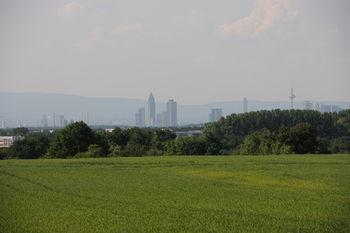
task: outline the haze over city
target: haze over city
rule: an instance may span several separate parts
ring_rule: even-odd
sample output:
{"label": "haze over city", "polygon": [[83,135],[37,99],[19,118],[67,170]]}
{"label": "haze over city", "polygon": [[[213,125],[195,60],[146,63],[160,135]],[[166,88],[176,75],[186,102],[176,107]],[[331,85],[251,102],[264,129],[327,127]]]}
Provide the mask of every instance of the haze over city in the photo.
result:
{"label": "haze over city", "polygon": [[220,101],[242,100],[244,96],[253,100],[288,101],[288,93],[291,87],[296,88],[299,100],[338,101],[350,101],[350,69],[350,26],[350,0],[322,0],[318,1],[282,0],[202,1],[195,0],[181,1],[168,1],[154,0],[144,1],[124,0],[112,1],[106,0],[48,1],[40,0],[28,1],[2,0],[0,10],[0,26],[2,33],[0,40],[0,92],[56,93],[100,97],[122,97],[145,99],[152,90],[156,95],[158,101],[165,102],[172,97],[182,104],[203,104]]}
{"label": "haze over city", "polygon": [[350,233],[350,0],[66,0],[0,0],[0,233],[80,233],[150,232],[155,233],[189,232],[214,233],[288,233],[292,232],[323,233]]}

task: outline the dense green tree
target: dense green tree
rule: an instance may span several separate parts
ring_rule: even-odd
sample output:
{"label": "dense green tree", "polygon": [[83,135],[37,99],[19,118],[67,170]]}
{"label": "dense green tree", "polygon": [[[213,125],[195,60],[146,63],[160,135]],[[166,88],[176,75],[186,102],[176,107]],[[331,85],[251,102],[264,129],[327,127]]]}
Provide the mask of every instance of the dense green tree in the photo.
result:
{"label": "dense green tree", "polygon": [[207,150],[207,146],[206,142],[204,138],[199,136],[190,136],[186,137],[181,137],[177,138],[175,142],[175,146],[177,154],[184,155],[202,155],[206,154]]}
{"label": "dense green tree", "polygon": [[331,140],[329,144],[329,149],[331,153],[350,153],[350,137],[346,136],[344,137],[342,137]]}
{"label": "dense green tree", "polygon": [[112,132],[107,134],[108,141],[110,145],[115,145],[126,146],[129,140],[129,138],[130,136],[128,131],[126,130],[120,129],[122,128],[116,127]]}
{"label": "dense green tree", "polygon": [[247,155],[264,155],[271,154],[272,152],[272,148],[273,140],[270,131],[266,129],[263,129],[263,130],[255,132],[247,136],[244,140],[240,147],[240,154]]}
{"label": "dense green tree", "polygon": [[166,143],[170,141],[171,141],[175,140],[176,136],[176,134],[169,130],[158,129],[153,132],[152,145],[153,147],[159,151],[163,151]]}
{"label": "dense green tree", "polygon": [[97,131],[96,133],[95,131],[95,144],[99,145],[101,147],[102,151],[103,154],[106,155],[111,151],[109,151],[110,145],[108,140],[108,136],[106,132],[101,131]]}
{"label": "dense green tree", "polygon": [[10,149],[6,148],[0,148],[0,160],[7,158],[9,156],[8,151]]}
{"label": "dense green tree", "polygon": [[288,141],[288,142],[292,147],[293,152],[298,154],[315,153],[316,153],[318,148],[319,148],[320,142],[317,130],[311,124],[307,123],[300,123],[295,126],[290,128],[290,137]]}
{"label": "dense green tree", "polygon": [[14,128],[11,133],[11,136],[25,136],[29,133],[29,129],[24,127],[20,127],[18,128]]}
{"label": "dense green tree", "polygon": [[[345,136],[350,136],[350,110],[346,110],[339,113],[321,113],[317,111],[306,110],[278,110],[252,112],[241,114],[233,114],[219,120],[218,122],[206,124],[203,130],[204,135],[208,142],[209,151],[216,154],[221,146],[221,150],[232,151],[236,150],[243,141],[246,136],[263,129],[267,129],[274,134],[282,128],[288,129],[298,124],[307,122],[313,130],[317,131],[320,138],[325,142],[331,140],[329,139]],[[325,143],[321,143],[317,152],[326,151],[322,146],[326,145]],[[284,141],[284,139],[280,139],[279,141]],[[295,149],[299,152],[299,148]],[[284,135],[288,137],[289,139],[289,135]]]}
{"label": "dense green tree", "polygon": [[95,134],[84,122],[80,121],[81,122],[76,122],[69,125],[57,133],[52,142],[48,151],[48,156],[56,157],[61,158],[71,157],[77,154],[77,153],[84,152],[88,149],[89,145],[94,144],[96,140],[95,139]]}
{"label": "dense green tree", "polygon": [[128,145],[140,145],[146,147],[151,147],[152,145],[152,141],[153,135],[152,131],[148,129],[144,129],[138,128],[134,127],[136,128],[127,129],[126,132],[128,133],[129,137]]}
{"label": "dense green tree", "polygon": [[8,152],[9,156],[11,157],[25,159],[33,159],[38,158],[44,156],[48,149],[50,143],[48,137],[44,135],[40,134],[33,134],[26,136],[24,139],[16,141],[13,144],[10,148]]}

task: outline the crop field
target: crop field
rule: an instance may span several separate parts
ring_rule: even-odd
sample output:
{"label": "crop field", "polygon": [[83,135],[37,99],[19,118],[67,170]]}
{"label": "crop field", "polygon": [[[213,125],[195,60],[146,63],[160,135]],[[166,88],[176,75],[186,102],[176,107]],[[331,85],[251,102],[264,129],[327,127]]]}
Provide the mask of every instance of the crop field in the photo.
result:
{"label": "crop field", "polygon": [[232,232],[264,232],[268,233],[299,232],[327,232],[346,233],[350,232],[350,155],[309,155],[305,156],[255,156],[199,157],[193,156],[87,159],[47,160],[10,160],[0,161],[0,233],[37,233],[104,232]]}

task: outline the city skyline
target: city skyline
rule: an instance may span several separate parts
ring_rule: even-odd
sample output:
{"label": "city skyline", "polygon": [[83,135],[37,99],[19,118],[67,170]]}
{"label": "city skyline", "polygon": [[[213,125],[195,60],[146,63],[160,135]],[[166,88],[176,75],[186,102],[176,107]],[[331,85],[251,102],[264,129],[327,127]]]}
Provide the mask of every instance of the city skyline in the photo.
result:
{"label": "city skyline", "polygon": [[[59,116],[63,114],[68,123],[81,120],[92,125],[110,125],[137,126],[144,127],[144,124],[138,124],[134,121],[140,107],[145,113],[146,100],[111,98],[98,98],[60,95],[40,94],[0,94],[0,124],[1,128],[22,126],[33,127],[41,127],[47,125],[43,123],[43,114],[46,118],[48,127],[60,127]],[[221,108],[224,115],[244,112],[244,98],[239,101],[219,102],[210,103],[203,105],[187,105],[182,103],[176,108],[179,108],[178,125],[198,124],[208,122],[208,115],[211,108]],[[295,104],[295,109],[315,109],[322,112],[337,111],[350,108],[350,101],[346,102],[340,102],[307,100],[303,100],[303,96],[300,96],[298,90],[296,90],[297,97]],[[290,109],[290,99],[288,102],[288,90],[286,90],[286,100],[280,102],[276,101],[272,102],[258,101],[249,98],[249,111],[267,110],[276,109]],[[167,126],[166,102],[156,100],[155,103],[157,111],[156,116],[156,125]],[[56,117],[55,124],[52,119]],[[141,122],[145,122],[142,118]]]}
{"label": "city skyline", "polygon": [[174,127],[178,126],[177,106],[177,102],[173,99],[169,99],[166,103],[166,110],[159,112],[156,111],[156,102],[152,92],[151,92],[146,102],[145,107],[138,107],[138,111],[135,115],[135,125],[138,127]]}
{"label": "city skyline", "polygon": [[350,97],[349,87],[350,59],[350,30],[348,26],[350,5],[349,1],[338,1],[320,0],[316,6],[307,1],[299,0],[250,0],[226,1],[221,4],[209,0],[199,5],[197,1],[178,2],[169,4],[160,0],[152,0],[141,2],[130,1],[125,0],[111,1],[82,0],[72,1],[55,0],[49,1],[21,1],[21,5],[15,1],[5,0],[0,3],[0,26],[5,36],[0,37],[0,92],[38,92],[72,94],[83,96],[110,97],[118,96],[142,99],[152,90],[157,92],[157,99],[166,102],[169,95],[184,104],[202,104],[221,101],[240,100],[245,96],[253,100],[285,100],[285,90],[293,86],[304,100],[336,101],[348,101]]}

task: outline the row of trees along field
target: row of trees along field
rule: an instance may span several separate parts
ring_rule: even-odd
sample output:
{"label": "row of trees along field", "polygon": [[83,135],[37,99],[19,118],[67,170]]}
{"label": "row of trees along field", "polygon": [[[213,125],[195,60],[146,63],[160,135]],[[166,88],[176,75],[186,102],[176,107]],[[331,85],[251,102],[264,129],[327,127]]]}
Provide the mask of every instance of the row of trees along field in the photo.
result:
{"label": "row of trees along field", "polygon": [[[205,124],[202,136],[192,136],[176,137],[175,133],[167,129],[132,128],[124,129],[116,128],[111,132],[106,132],[102,130],[93,130],[81,121],[71,124],[65,128],[54,133],[31,133],[26,129],[20,128],[6,134],[24,135],[24,139],[17,141],[8,149],[0,151],[0,158],[21,158],[26,159],[44,157],[53,158],[135,156],[160,155],[206,155],[237,154],[250,155],[283,154],[330,153],[350,153],[350,110],[346,110],[339,113],[322,113],[315,111],[293,110],[272,110],[230,115],[214,123]],[[7,132],[0,132],[3,135]]]}

